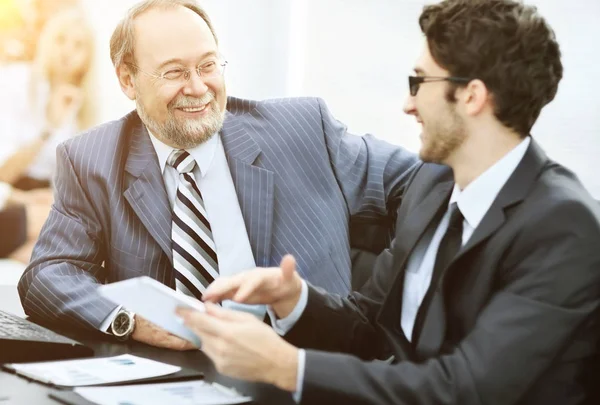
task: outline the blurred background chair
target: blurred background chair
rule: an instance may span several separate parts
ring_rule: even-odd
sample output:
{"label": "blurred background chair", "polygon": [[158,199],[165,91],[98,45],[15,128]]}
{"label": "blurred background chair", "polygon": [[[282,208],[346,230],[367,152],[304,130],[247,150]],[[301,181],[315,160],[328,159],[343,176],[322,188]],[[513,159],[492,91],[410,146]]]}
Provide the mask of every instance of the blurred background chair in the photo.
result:
{"label": "blurred background chair", "polygon": [[27,241],[27,226],[26,209],[24,205],[20,204],[11,204],[0,210],[0,229],[3,229],[0,233],[0,259],[7,257],[19,247]]}

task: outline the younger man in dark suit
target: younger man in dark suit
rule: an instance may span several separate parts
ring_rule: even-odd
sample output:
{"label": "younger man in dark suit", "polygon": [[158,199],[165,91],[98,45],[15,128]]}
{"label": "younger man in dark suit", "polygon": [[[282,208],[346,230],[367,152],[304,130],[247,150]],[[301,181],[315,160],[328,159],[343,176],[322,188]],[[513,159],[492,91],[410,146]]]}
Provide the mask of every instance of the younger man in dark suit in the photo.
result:
{"label": "younger man in dark suit", "polygon": [[[284,258],[280,268],[259,269],[214,282],[203,299],[215,302],[229,297],[240,302],[270,304],[275,330],[306,351],[298,349],[251,317],[207,304],[207,313],[179,312],[202,339],[204,350],[220,372],[240,378],[268,382],[294,393],[302,403],[418,404],[525,404],[529,405],[576,404],[590,402],[590,372],[599,337],[600,271],[600,212],[597,204],[570,171],[549,159],[529,134],[542,108],[554,98],[563,70],[555,34],[534,8],[513,0],[447,0],[425,8],[419,22],[428,42],[410,80],[410,93],[404,110],[423,124],[421,156],[425,163],[413,174],[398,213],[397,236],[391,248],[380,255],[371,280],[363,289],[344,299],[311,286],[296,273],[294,258]],[[369,362],[389,346],[396,356],[393,364]]]}

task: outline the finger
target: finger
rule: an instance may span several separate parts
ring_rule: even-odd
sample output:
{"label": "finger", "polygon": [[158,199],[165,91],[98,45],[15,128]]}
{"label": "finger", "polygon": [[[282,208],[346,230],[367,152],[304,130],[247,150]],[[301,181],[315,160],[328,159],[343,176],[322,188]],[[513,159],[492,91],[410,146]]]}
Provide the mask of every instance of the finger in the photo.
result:
{"label": "finger", "polygon": [[223,321],[230,322],[245,322],[251,319],[257,319],[252,315],[245,312],[232,310],[220,307],[220,306],[209,303],[205,305],[206,310],[206,314],[213,317]]}
{"label": "finger", "polygon": [[288,281],[292,279],[293,276],[296,271],[296,262],[295,258],[291,255],[290,256],[289,254],[284,256],[280,264],[280,268],[281,268],[284,281]]}
{"label": "finger", "polygon": [[184,324],[191,329],[197,334],[221,335],[225,329],[223,321],[214,316],[209,315],[208,308],[216,306],[216,305],[210,303],[206,303],[205,308],[207,308],[207,312],[203,312],[179,308],[177,312],[180,317],[184,320]]}
{"label": "finger", "polygon": [[260,302],[250,302],[250,300],[255,301],[257,297],[252,297],[252,296],[264,281],[264,277],[261,277],[261,273],[256,273],[255,277],[247,277],[246,282],[241,285],[232,299],[237,302],[242,303],[254,304]]}
{"label": "finger", "polygon": [[183,318],[187,316],[192,316],[190,315],[194,312],[198,312],[199,311],[186,307],[178,306],[180,307],[177,307],[175,312],[178,317]]}
{"label": "finger", "polygon": [[227,299],[231,299],[237,291],[239,287],[242,282],[242,274],[230,277],[221,277],[212,282],[203,294],[203,300],[211,302],[218,302]]}
{"label": "finger", "polygon": [[[196,324],[200,325],[206,322],[204,319],[208,317],[205,311],[201,311],[179,306],[176,310],[176,315],[181,319],[182,323],[186,325],[191,324],[196,325]],[[206,303],[205,306],[206,309]]]}

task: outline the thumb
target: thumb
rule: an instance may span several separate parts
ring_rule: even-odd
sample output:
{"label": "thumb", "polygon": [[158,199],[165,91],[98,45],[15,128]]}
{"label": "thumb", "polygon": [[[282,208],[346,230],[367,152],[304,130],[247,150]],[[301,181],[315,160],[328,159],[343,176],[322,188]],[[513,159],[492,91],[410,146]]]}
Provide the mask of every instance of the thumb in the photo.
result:
{"label": "thumb", "polygon": [[248,316],[252,317],[254,316],[244,312],[227,309],[221,307],[221,306],[208,302],[205,305],[206,313],[211,316],[226,321],[231,321],[236,322],[248,320]]}
{"label": "thumb", "polygon": [[280,264],[280,268],[281,268],[284,281],[288,281],[291,280],[296,270],[296,263],[295,259],[291,254],[290,256],[289,254],[284,256]]}

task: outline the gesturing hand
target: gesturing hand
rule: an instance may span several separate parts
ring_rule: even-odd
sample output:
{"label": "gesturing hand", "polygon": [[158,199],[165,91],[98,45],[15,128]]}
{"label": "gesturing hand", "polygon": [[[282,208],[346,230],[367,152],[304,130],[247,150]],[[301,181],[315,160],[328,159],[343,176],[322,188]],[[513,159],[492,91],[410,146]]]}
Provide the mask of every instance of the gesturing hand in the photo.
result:
{"label": "gesturing hand", "polygon": [[229,277],[222,277],[217,279],[208,287],[203,296],[204,301],[211,302],[219,302],[226,299],[230,299],[236,302],[247,304],[262,304],[271,305],[278,317],[285,318],[293,309],[299,300],[302,287],[302,281],[296,270],[296,262],[292,255],[286,255],[281,262],[280,267],[266,268],[257,268]]}

